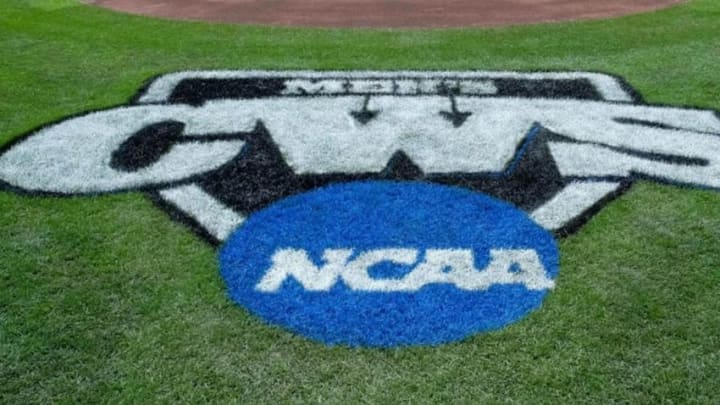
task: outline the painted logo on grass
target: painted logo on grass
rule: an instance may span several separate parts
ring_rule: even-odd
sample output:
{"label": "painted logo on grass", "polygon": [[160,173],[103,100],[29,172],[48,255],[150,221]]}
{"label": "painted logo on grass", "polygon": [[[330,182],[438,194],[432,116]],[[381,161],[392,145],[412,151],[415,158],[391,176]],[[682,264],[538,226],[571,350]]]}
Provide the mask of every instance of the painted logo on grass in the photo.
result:
{"label": "painted logo on grass", "polygon": [[[556,273],[548,252],[539,248],[548,232],[560,238],[580,229],[594,214],[640,179],[720,190],[720,118],[713,110],[647,105],[623,80],[606,74],[578,72],[221,72],[177,72],[154,79],[129,105],[77,115],[39,128],[0,149],[0,186],[7,190],[36,195],[95,195],[141,190],[174,218],[191,227],[215,248],[224,244],[223,269],[234,298],[264,319],[325,342],[380,346],[446,342],[517,320],[541,302],[528,299],[546,293],[525,283],[502,283],[502,278],[544,273],[547,286]],[[442,317],[448,331],[377,340],[366,323],[364,336],[353,335],[351,326],[330,322],[332,305],[362,296],[375,297],[388,312],[415,296],[418,308],[429,308],[452,290],[451,311],[403,312],[409,324],[429,326],[434,316]],[[516,306],[505,307],[499,297],[492,317],[481,304],[471,321],[462,299],[515,288],[524,291]],[[312,313],[329,317],[321,328],[306,308],[284,308],[279,302],[296,293],[299,302],[328,302],[325,312],[318,303]],[[370,221],[372,209],[362,203],[375,195],[393,195],[383,207],[388,222]],[[284,225],[272,221],[273,215],[284,216],[289,203],[309,206],[320,201],[324,202]],[[490,216],[467,216],[468,207],[495,207],[498,200],[507,208]],[[431,220],[430,211],[418,194],[435,202],[437,220]],[[526,216],[517,229],[502,225],[519,214]],[[231,258],[258,251],[251,265]],[[401,237],[388,241],[393,224],[406,230]],[[423,285],[415,279],[426,273],[439,277]],[[536,236],[532,243],[513,245],[510,241],[526,240],[528,233]],[[453,264],[440,271],[430,267],[445,260]],[[478,280],[463,282],[456,275],[468,273]],[[491,283],[483,293],[466,287]],[[329,222],[329,218],[354,218],[354,229],[348,221]],[[355,232],[371,223],[376,231]],[[468,320],[461,328],[452,316]],[[493,263],[514,263],[497,270]],[[367,274],[364,285],[354,277]],[[323,238],[310,236],[323,230]]]}
{"label": "painted logo on grass", "polygon": [[539,306],[557,274],[557,249],[552,235],[529,219],[525,213],[507,204],[480,194],[457,188],[422,183],[356,182],[331,186],[286,199],[252,216],[227,241],[220,254],[222,272],[234,300],[264,319],[326,343],[377,346],[436,344],[457,340],[477,332],[499,328],[517,320]]}

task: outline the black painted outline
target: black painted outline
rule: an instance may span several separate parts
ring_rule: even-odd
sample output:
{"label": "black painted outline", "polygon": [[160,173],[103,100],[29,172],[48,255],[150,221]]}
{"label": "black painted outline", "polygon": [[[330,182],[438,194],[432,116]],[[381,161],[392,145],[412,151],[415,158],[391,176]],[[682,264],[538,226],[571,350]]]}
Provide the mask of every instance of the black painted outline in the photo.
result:
{"label": "black painted outline", "polygon": [[[393,92],[351,91],[346,86],[343,92],[321,92],[315,93],[303,92],[299,94],[285,94],[281,93],[258,95],[260,96],[250,95],[246,97],[240,97],[229,95],[201,99],[196,101],[194,97],[204,92],[204,87],[213,81],[222,82],[248,81],[253,79],[229,78],[213,78],[183,79],[178,82],[177,86],[185,85],[186,81],[199,80],[201,88],[186,96],[176,94],[176,90],[171,91],[166,102],[173,105],[182,104],[196,107],[212,100],[237,99],[257,99],[274,97],[291,98],[326,97],[330,98],[343,96],[374,97],[385,96],[400,97],[449,96],[452,102],[453,95],[460,95],[467,98],[487,98],[502,97],[506,96],[498,93],[491,94],[453,93],[447,90],[446,81],[453,81],[481,82],[490,81],[512,81],[539,82],[548,81],[572,83],[579,88],[584,86],[591,94],[574,98],[580,100],[605,101],[589,79],[584,78],[570,79],[533,79],[464,77],[460,76],[451,78],[398,76],[389,78],[367,76],[361,79],[348,77],[337,77],[321,79],[299,76],[271,78],[276,81],[299,80],[304,80],[314,84],[326,80],[342,81],[349,83],[355,80],[378,81],[415,81],[419,84],[421,80],[432,81],[441,81],[435,92],[396,93],[398,84],[393,85]],[[531,98],[549,98],[545,96],[517,96]],[[254,78],[258,80],[270,80],[261,78]],[[521,92],[520,87],[514,92]],[[566,96],[574,93],[567,92]],[[530,89],[523,89],[529,93]],[[561,98],[558,96],[550,98]]]}
{"label": "black painted outline", "polygon": [[[28,190],[17,187],[0,180],[0,190],[33,197],[89,197],[128,192],[142,192],[157,206],[165,211],[174,220],[184,225],[216,248],[221,242],[211,235],[192,217],[160,196],[159,190],[195,183],[206,177],[208,173],[202,173],[179,181],[156,184],[150,187],[138,187],[119,189],[107,192],[68,193]],[[619,182],[620,186],[562,227],[554,232],[557,237],[566,237],[578,231],[607,204],[621,196],[631,188],[635,181],[648,180],[683,188],[707,189],[716,191],[720,189],[694,184],[680,183],[631,171],[627,177],[610,176],[600,177],[566,177],[567,181],[578,180],[590,180]],[[135,94],[129,99],[127,104],[90,110],[62,117],[33,128],[17,136],[0,146],[0,156],[39,131],[70,119],[112,109],[135,105],[175,105],[179,103],[163,102],[140,102],[154,82],[163,77],[175,73],[184,73],[189,71],[177,71],[156,75],[146,80]],[[574,71],[534,70],[532,71],[513,71],[513,73],[581,73],[600,74],[613,78],[631,99],[630,101],[600,100],[607,103],[629,105],[645,105],[655,107],[664,107],[700,111],[712,111],[720,120],[720,110],[694,106],[659,103],[648,104],[639,92],[621,76],[599,71]],[[448,76],[453,72],[435,71],[423,71],[425,80],[438,80],[445,81],[460,80],[483,81],[494,78]],[[380,77],[344,78],[348,80],[404,80],[400,73],[397,77]],[[638,122],[638,125],[669,129],[676,129],[649,122]],[[668,156],[659,154],[648,153],[646,157],[652,157],[661,161],[668,161]],[[305,95],[300,97],[332,97],[332,94],[319,94],[317,95]],[[357,95],[369,94],[373,96],[392,95],[385,93],[358,93]],[[472,97],[494,97],[494,95],[462,95]],[[315,77],[308,77],[304,80],[329,80]],[[304,79],[299,75],[288,73],[294,79]],[[355,93],[339,93],[336,95],[352,95]],[[343,77],[331,77],[335,80],[343,80]],[[518,146],[518,153],[523,146],[524,142]],[[513,163],[519,156],[515,156],[509,164]],[[701,164],[697,159],[691,164]],[[409,76],[404,79],[418,79]],[[412,97],[416,95],[395,95]],[[384,71],[392,75],[392,70]],[[282,97],[293,97],[293,95],[285,95]],[[687,164],[694,159],[688,158]],[[438,76],[430,76],[435,72]],[[260,75],[253,78],[260,79]],[[712,133],[708,135],[719,135]]]}
{"label": "black painted outline", "polygon": [[[479,70],[466,70],[456,72],[463,74],[503,73],[524,74],[593,74],[602,75],[613,79],[630,98],[626,103],[612,100],[602,100],[609,103],[634,104],[643,104],[663,107],[674,107],[699,110],[709,110],[705,108],[667,104],[647,104],[641,94],[621,75],[597,70],[563,70],[538,69],[534,70],[495,71]],[[171,71],[153,76],[144,82],[138,92],[130,99],[130,103],[138,103],[146,105],[155,104],[177,104],[165,102],[141,102],[140,99],[146,95],[149,89],[157,80],[170,75],[189,73],[219,73],[230,72],[258,74],[264,72],[271,74],[287,74],[287,76],[274,75],[273,78],[289,78],[313,81],[328,80],[310,76],[302,76],[303,71],[266,70],[262,71],[244,70],[184,70],[182,71]],[[390,80],[389,76],[398,80],[416,80],[418,76],[408,76],[409,70],[382,70],[387,76],[343,77],[339,76],[328,78],[332,80]],[[472,77],[448,76],[452,71],[438,70],[425,70],[416,72],[427,75],[421,79],[434,80],[456,80],[479,81],[493,80],[493,78],[473,76]],[[319,74],[328,73],[339,74],[343,71],[326,71],[319,70],[311,72]],[[379,71],[367,71],[371,74]],[[347,71],[361,73],[364,71]],[[252,77],[260,78],[260,75]],[[337,95],[345,95],[343,92]]]}

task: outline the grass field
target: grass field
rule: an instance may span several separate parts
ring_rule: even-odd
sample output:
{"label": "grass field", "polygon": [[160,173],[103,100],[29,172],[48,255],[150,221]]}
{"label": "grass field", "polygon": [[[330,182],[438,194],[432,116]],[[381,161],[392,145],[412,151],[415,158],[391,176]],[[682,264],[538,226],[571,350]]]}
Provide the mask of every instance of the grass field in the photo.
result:
{"label": "grass field", "polygon": [[[561,269],[556,288],[538,312],[507,328],[441,347],[384,350],[329,348],[262,323],[226,298],[214,249],[166,216],[141,194],[122,194],[97,198],[33,198],[0,191],[0,403],[92,402],[125,403],[170,402],[480,402],[494,403],[561,402],[717,403],[720,397],[720,193],[641,182],[605,209],[576,235],[561,240]],[[370,31],[267,28],[163,21],[125,15],[81,5],[73,0],[4,0],[0,8],[0,144],[41,124],[87,110],[124,104],[150,76],[185,69],[376,69],[591,70],[622,75],[652,103],[720,108],[720,3],[715,0],[695,0],[660,12],[611,20],[486,30]]]}

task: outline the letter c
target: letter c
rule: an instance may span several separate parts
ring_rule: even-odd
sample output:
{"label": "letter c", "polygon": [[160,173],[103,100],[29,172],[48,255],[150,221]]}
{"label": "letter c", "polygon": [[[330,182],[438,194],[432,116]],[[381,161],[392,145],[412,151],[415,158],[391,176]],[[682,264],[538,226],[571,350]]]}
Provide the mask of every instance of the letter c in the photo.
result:
{"label": "letter c", "polygon": [[197,108],[185,106],[148,105],[123,107],[92,113],[69,119],[37,131],[16,144],[0,156],[0,179],[16,187],[29,191],[68,194],[90,194],[159,187],[177,183],[203,173],[216,169],[240,153],[244,145],[242,140],[229,138],[204,141],[183,141],[164,147],[161,155],[136,170],[122,170],[113,164],[113,154],[134,135],[146,128],[168,121],[183,123],[189,119],[202,120]]}

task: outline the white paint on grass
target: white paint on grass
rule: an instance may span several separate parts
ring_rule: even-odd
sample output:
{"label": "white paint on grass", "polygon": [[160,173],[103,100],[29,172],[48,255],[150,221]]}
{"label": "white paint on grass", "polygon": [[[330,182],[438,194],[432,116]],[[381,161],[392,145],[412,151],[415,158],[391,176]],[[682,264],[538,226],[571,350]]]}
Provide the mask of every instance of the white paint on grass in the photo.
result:
{"label": "white paint on grass", "polygon": [[556,230],[560,229],[571,221],[584,213],[587,209],[615,191],[620,187],[620,183],[615,182],[597,181],[576,181],[571,183],[564,188],[543,205],[535,210],[530,214],[531,218],[537,223],[546,229],[551,230]]}
{"label": "white paint on grass", "polygon": [[188,79],[236,79],[259,78],[287,78],[301,80],[357,79],[380,78],[392,79],[401,77],[424,81],[432,79],[453,78],[471,80],[497,79],[550,80],[563,80],[584,79],[590,82],[604,100],[618,102],[633,102],[633,96],[624,89],[621,81],[617,78],[606,74],[587,72],[523,72],[469,71],[464,72],[452,71],[331,71],[324,72],[320,71],[183,71],[164,75],[153,81],[146,91],[138,100],[143,103],[161,103],[167,101],[175,88],[182,81]]}
{"label": "white paint on grass", "polygon": [[546,276],[546,271],[534,249],[490,249],[490,263],[483,269],[476,269],[473,251],[469,249],[427,249],[424,253],[424,260],[413,267],[408,274],[400,278],[380,278],[372,277],[369,272],[373,267],[383,263],[389,263],[407,267],[415,264],[422,250],[407,248],[375,249],[360,253],[356,258],[352,259],[353,249],[326,249],[323,254],[324,265],[316,266],[304,249],[285,248],[277,250],[272,257],[271,266],[256,286],[256,290],[267,293],[277,293],[285,281],[292,278],[309,291],[329,291],[340,279],[352,290],[370,292],[414,292],[429,284],[451,284],[460,289],[471,291],[484,291],[494,285],[520,284],[531,290],[542,290],[554,288],[554,281]]}
{"label": "white paint on grass", "polygon": [[[549,150],[562,177],[577,179],[530,215],[549,230],[558,230],[618,188],[621,179],[642,176],[669,182],[720,189],[720,120],[714,111],[630,104],[632,97],[617,78],[597,73],[439,72],[307,72],[216,71],[172,73],[155,80],[140,98],[140,103],[166,103],[176,86],[184,79],[285,78],[286,95],[254,99],[222,99],[208,101],[199,107],[177,104],[145,104],[115,108],[74,117],[39,130],[0,155],[0,180],[27,191],[69,194],[89,194],[141,189],[159,189],[161,196],[197,221],[222,242],[243,217],[192,183],[196,177],[215,170],[240,155],[246,143],[233,135],[248,135],[262,121],[290,167],[298,174],[356,173],[381,172],[396,151],[404,151],[426,174],[476,173],[500,173],[506,169],[535,124],[567,137],[568,141],[549,141]],[[128,139],[149,126],[172,120],[184,124],[184,129],[169,150],[148,166],[130,172],[111,167],[112,154]],[[606,101],[496,96],[495,79],[550,80],[586,79]],[[455,109],[471,113],[458,128],[439,113],[452,111],[451,99],[439,89],[455,88]],[[368,122],[359,122],[352,113],[366,108],[377,113]],[[336,95],[331,97],[296,97],[303,94]]]}
{"label": "white paint on grass", "polygon": [[[204,134],[213,126],[204,112],[184,106],[131,106],[96,112],[66,120],[40,130],[22,141],[0,156],[0,178],[10,184],[27,190],[71,194],[101,193],[122,190],[146,188],[184,180],[197,175],[214,170],[238,154],[245,142],[235,139],[200,142],[175,143],[158,161],[149,166],[135,171],[120,171],[110,167],[111,156],[129,137],[148,126],[169,120],[186,123],[185,135]],[[238,121],[222,125],[225,130],[247,129]]]}
{"label": "white paint on grass", "polygon": [[492,81],[488,80],[433,79],[420,78],[412,79],[401,79],[380,78],[376,79],[290,79],[285,82],[285,89],[280,92],[285,96],[312,96],[335,95],[394,95],[398,96],[407,95],[438,95],[440,88],[451,89],[456,95],[492,95],[497,94],[498,90]]}
{"label": "white paint on grass", "polygon": [[[67,120],[39,131],[0,156],[0,178],[23,189],[64,193],[94,193],[155,186],[181,181],[218,168],[239,154],[245,142],[230,137],[236,132],[251,132],[259,120],[264,123],[288,163],[297,174],[355,173],[382,171],[394,153],[402,150],[426,173],[501,173],[515,156],[518,147],[536,123],[580,143],[551,142],[550,149],[562,176],[586,177],[609,176],[628,177],[634,173],[679,183],[720,188],[720,119],[711,111],[629,105],[591,101],[505,98],[457,97],[459,109],[473,112],[459,129],[441,117],[438,112],[449,109],[447,98],[435,96],[402,97],[384,96],[373,97],[368,108],[381,111],[376,118],[362,126],[350,113],[363,104],[359,96],[344,96],[333,98],[282,98],[247,100],[219,100],[197,107],[168,105],[126,107],[98,112]],[[178,142],[152,166],[132,172],[117,171],[108,165],[112,153],[128,138],[145,127],[170,120],[186,124],[183,136],[228,135],[228,140],[218,139],[206,142]],[[671,163],[621,152],[618,147],[632,152],[672,155],[703,160],[707,165]],[[662,127],[617,122],[626,118],[654,123]]]}
{"label": "white paint on grass", "polygon": [[245,218],[226,206],[194,184],[193,184],[162,190],[158,193],[177,208],[194,219],[209,233],[219,241],[223,241],[239,226],[244,222]]}

